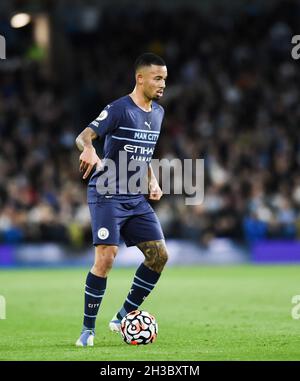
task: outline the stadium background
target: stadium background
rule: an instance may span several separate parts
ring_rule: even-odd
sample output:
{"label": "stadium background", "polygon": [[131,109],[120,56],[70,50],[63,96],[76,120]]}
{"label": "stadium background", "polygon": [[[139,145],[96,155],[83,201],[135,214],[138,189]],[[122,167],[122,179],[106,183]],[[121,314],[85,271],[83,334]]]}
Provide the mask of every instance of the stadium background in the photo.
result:
{"label": "stadium background", "polygon": [[[80,292],[80,281],[93,258],[88,207],[86,203],[86,185],[78,170],[78,152],[74,144],[75,137],[111,101],[129,92],[134,85],[133,62],[140,53],[150,51],[164,56],[169,72],[166,92],[161,104],[165,107],[166,115],[156,153],[156,158],[203,158],[205,162],[205,201],[199,206],[185,206],[183,196],[166,195],[155,207],[167,239],[170,252],[170,265],[241,264],[245,266],[222,269],[195,267],[195,280],[211,274],[213,281],[225,287],[227,275],[235,279],[233,289],[240,287],[245,279],[257,287],[252,300],[265,286],[264,280],[274,271],[269,297],[280,283],[286,293],[277,306],[289,321],[285,326],[291,333],[290,300],[297,292],[298,267],[246,267],[250,263],[300,263],[300,155],[299,62],[291,58],[292,35],[299,34],[300,4],[296,1],[183,1],[54,1],[16,1],[0,1],[0,34],[6,37],[6,60],[0,60],[0,267],[0,294],[15,295],[16,289],[9,283],[32,282],[32,290],[28,300],[33,303],[38,277],[60,277],[59,273],[48,273],[39,268],[32,272],[14,272],[13,267],[54,266],[81,266],[79,270],[69,270],[74,276],[71,280]],[[130,267],[140,262],[141,256],[134,249],[126,250],[122,247],[115,265]],[[19,29],[10,25],[12,14],[26,12],[31,15],[31,23]],[[190,275],[188,270],[182,270],[187,281]],[[12,352],[4,358],[13,359],[16,354]],[[0,324],[14,324],[12,318]],[[62,278],[57,284],[63,288],[65,283]],[[151,302],[155,312],[155,295]]]}

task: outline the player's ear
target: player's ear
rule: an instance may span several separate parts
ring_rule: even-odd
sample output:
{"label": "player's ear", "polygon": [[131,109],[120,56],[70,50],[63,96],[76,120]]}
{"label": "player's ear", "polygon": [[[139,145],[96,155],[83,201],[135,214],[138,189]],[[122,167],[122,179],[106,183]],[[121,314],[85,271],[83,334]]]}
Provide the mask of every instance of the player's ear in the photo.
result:
{"label": "player's ear", "polygon": [[137,72],[136,75],[136,83],[140,85],[144,84],[143,83],[143,76],[141,72]]}

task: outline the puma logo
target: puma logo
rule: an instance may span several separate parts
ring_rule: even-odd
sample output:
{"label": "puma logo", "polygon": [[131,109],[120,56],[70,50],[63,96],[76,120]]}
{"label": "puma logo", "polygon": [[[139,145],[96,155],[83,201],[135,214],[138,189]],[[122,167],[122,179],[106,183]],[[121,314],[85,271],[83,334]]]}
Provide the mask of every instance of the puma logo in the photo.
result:
{"label": "puma logo", "polygon": [[151,122],[149,122],[149,123],[145,121],[146,122],[144,122],[146,126],[150,129],[151,129]]}

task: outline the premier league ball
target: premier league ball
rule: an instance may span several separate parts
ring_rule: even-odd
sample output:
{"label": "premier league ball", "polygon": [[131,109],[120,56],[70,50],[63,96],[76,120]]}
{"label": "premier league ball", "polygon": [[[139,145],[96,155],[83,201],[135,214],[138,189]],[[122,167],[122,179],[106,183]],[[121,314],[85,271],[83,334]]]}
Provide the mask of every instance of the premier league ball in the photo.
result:
{"label": "premier league ball", "polygon": [[135,345],[148,344],[154,342],[157,336],[158,332],[158,326],[155,319],[152,315],[145,311],[136,310],[129,313],[122,319],[121,324],[121,329],[120,331],[124,341],[128,344]]}

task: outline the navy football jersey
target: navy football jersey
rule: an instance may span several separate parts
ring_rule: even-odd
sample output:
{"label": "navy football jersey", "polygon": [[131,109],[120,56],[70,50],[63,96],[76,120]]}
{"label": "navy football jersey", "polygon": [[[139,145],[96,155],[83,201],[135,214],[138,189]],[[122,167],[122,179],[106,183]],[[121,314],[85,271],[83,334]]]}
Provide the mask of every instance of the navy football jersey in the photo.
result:
{"label": "navy football jersey", "polygon": [[[139,171],[144,173],[147,177],[147,170],[152,158],[159,135],[164,114],[163,108],[155,102],[152,102],[152,107],[151,111],[147,112],[140,108],[128,94],[106,106],[97,118],[87,126],[94,130],[98,136],[104,139],[104,143],[103,154],[101,158],[103,165],[101,169],[94,172],[89,181],[89,200],[96,197],[95,189],[97,184],[97,191],[104,194],[107,189],[115,189],[115,192],[108,192],[111,194],[131,196],[138,196],[141,192],[137,184],[137,188],[133,191],[128,188],[128,182],[133,175]],[[105,165],[110,158],[115,164],[115,172]],[[99,177],[105,173],[106,182],[102,184]],[[129,165],[131,161],[138,165],[133,171]],[[120,152],[123,153],[120,160]],[[107,187],[109,183],[112,187]]]}

